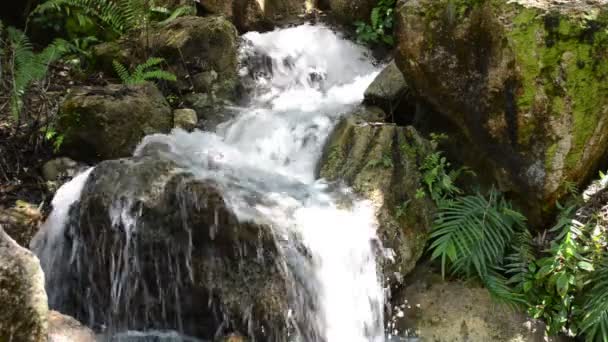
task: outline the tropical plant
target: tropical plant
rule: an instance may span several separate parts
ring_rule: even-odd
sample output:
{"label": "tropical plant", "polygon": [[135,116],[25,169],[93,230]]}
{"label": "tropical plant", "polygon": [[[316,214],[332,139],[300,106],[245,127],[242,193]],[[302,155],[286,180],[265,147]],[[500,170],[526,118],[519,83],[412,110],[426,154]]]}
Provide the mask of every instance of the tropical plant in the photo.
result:
{"label": "tropical plant", "polygon": [[165,22],[172,20],[182,15],[191,14],[192,7],[188,6],[183,6],[171,11],[164,7],[155,5],[154,0],[48,0],[37,7],[32,13],[32,15],[41,15],[50,10],[59,11],[65,11],[69,14],[75,10],[82,11],[77,13],[78,20],[83,22],[88,21],[90,17],[94,18],[100,22],[106,29],[109,29],[120,35],[132,30],[141,29],[147,30],[148,26],[158,17],[163,18]]}
{"label": "tropical plant", "polygon": [[524,304],[523,297],[509,288],[506,278],[500,273],[505,260],[505,256],[516,233],[525,231],[525,217],[517,211],[513,210],[511,204],[500,194],[492,189],[486,197],[480,194],[457,197],[439,202],[439,210],[432,229],[430,249],[432,253],[432,259],[440,259],[444,277],[448,267],[453,274],[478,278],[495,298],[505,301],[511,304]]}
{"label": "tropical plant", "polygon": [[10,107],[14,118],[18,120],[23,108],[23,97],[27,89],[32,83],[43,80],[47,74],[49,65],[63,56],[69,49],[69,44],[64,40],[58,39],[44,49],[39,53],[35,53],[32,45],[25,33],[13,27],[6,27],[6,39],[1,40],[2,45],[0,49],[6,60],[5,63],[10,74]]}
{"label": "tropical plant", "polygon": [[160,69],[159,65],[164,62],[164,58],[159,58],[151,57],[146,62],[135,67],[134,71],[131,74],[124,65],[115,60],[113,62],[114,69],[124,84],[131,85],[140,84],[150,80],[155,80],[176,81],[176,76],[170,72]]}
{"label": "tropical plant", "polygon": [[381,42],[390,46],[394,45],[393,31],[394,21],[394,14],[395,0],[379,0],[373,9],[370,16],[370,23],[359,21],[355,23],[357,36],[360,42],[377,44]]}

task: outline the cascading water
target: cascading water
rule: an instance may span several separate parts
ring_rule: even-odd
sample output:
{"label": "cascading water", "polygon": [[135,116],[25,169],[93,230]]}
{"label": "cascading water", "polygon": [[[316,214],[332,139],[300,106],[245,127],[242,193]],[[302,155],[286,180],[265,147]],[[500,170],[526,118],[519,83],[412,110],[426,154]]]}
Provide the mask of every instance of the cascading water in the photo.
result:
{"label": "cascading water", "polygon": [[[367,201],[358,199],[346,188],[315,179],[315,169],[322,152],[323,144],[338,120],[362,100],[364,91],[378,73],[364,49],[340,37],[330,29],[321,25],[303,25],[262,34],[247,33],[241,48],[242,77],[253,79],[255,84],[250,106],[241,109],[235,118],[220,125],[215,133],[197,131],[191,134],[177,129],[169,135],[154,135],[146,137],[135,152],[136,157],[155,144],[169,146],[165,156],[198,179],[210,179],[221,186],[224,199],[240,220],[269,223],[282,246],[294,245],[289,239],[298,239],[307,249],[294,254],[297,249],[281,248],[283,261],[292,276],[291,313],[284,313],[305,321],[288,340],[307,342],[371,342],[384,341],[383,322],[383,290],[376,262],[377,247],[375,210]],[[53,202],[54,209],[41,234],[33,243],[33,248],[40,257],[49,281],[47,285],[49,293],[60,301],[63,277],[54,273],[53,264],[57,262],[70,262],[70,256],[54,255],[55,246],[62,240],[70,206],[78,200],[90,169],[61,188]],[[127,242],[111,256],[111,293],[115,303],[123,303],[121,297],[130,295],[124,278],[132,265],[128,261],[130,235],[137,230],[137,219],[124,207],[128,202],[114,203],[108,213],[114,225],[123,229]],[[183,272],[192,272],[187,260]],[[129,309],[118,304],[112,311]],[[257,201],[252,203],[252,193]]]}

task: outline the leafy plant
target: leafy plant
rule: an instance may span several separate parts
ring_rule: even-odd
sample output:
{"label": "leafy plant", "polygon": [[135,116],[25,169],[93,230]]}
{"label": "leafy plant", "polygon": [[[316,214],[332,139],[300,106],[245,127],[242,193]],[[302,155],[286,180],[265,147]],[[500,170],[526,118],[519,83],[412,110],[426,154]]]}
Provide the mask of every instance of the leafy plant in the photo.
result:
{"label": "leafy plant", "polygon": [[115,60],[113,62],[114,69],[124,84],[130,85],[141,84],[148,80],[155,80],[176,81],[176,76],[168,71],[163,70],[158,67],[165,60],[162,58],[151,57],[144,63],[137,66],[131,74],[124,65]]}
{"label": "leafy plant", "polygon": [[428,192],[433,200],[437,203],[449,197],[461,194],[463,192],[455,184],[456,179],[460,176],[464,169],[465,168],[454,169],[450,170],[451,165],[443,155],[441,151],[436,151],[427,156],[420,167],[420,171],[422,172],[422,180]]}
{"label": "leafy plant", "polygon": [[368,166],[373,168],[376,167],[381,166],[384,168],[389,168],[393,167],[393,163],[392,158],[390,154],[384,153],[381,158],[371,160],[368,164]]}
{"label": "leafy plant", "polygon": [[493,296],[512,304],[520,304],[524,302],[522,296],[511,290],[507,283],[507,279],[501,275],[500,271],[510,244],[515,234],[525,230],[525,217],[517,211],[513,210],[510,203],[494,190],[491,190],[487,197],[480,194],[459,197],[452,199],[441,201],[439,205],[439,211],[434,223],[431,235],[432,242],[430,246],[432,253],[432,259],[441,259],[442,273],[445,277],[446,268],[450,268],[452,273],[466,276],[479,278]]}
{"label": "leafy plant", "polygon": [[163,17],[165,23],[182,15],[191,14],[192,8],[189,6],[183,6],[171,11],[166,8],[160,6],[156,6],[154,0],[48,0],[37,7],[32,13],[32,15],[39,15],[44,14],[49,10],[70,12],[76,10],[83,11],[78,14],[79,21],[85,22],[91,17],[96,19],[106,28],[111,30],[120,35],[132,30],[141,29],[147,30],[150,23],[154,21],[155,17],[159,16]]}
{"label": "leafy plant", "polygon": [[393,29],[394,23],[394,12],[395,0],[379,0],[375,7],[373,9],[370,16],[370,23],[359,21],[355,23],[357,36],[360,42],[377,44],[381,42],[390,46],[394,45]]}
{"label": "leafy plant", "polygon": [[56,40],[39,53],[35,53],[32,45],[27,36],[21,31],[13,27],[6,27],[6,39],[1,41],[3,53],[7,60],[6,64],[11,76],[10,83],[10,107],[14,118],[18,120],[23,108],[23,97],[27,89],[32,83],[43,80],[47,74],[49,65],[63,56],[69,50],[69,44],[64,40],[58,39]]}

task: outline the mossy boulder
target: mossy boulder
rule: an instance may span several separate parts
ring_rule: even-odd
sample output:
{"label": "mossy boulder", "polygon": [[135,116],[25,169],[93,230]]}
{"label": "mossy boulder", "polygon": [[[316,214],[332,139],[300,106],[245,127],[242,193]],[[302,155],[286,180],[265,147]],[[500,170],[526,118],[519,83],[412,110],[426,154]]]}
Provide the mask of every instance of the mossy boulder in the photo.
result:
{"label": "mossy boulder", "polygon": [[120,85],[110,85],[103,87],[83,87],[71,89],[65,100],[61,104],[57,130],[63,137],[63,143],[61,147],[64,152],[78,160],[93,160],[118,158],[130,156],[141,139],[148,134],[169,132],[173,126],[172,111],[162,94],[153,83],[145,83],[141,85],[128,86]]}
{"label": "mossy boulder", "polygon": [[367,88],[364,94],[364,103],[370,105],[378,106],[387,114],[388,118],[386,118],[392,122],[404,123],[408,124],[413,121],[413,117],[416,111],[412,104],[416,102],[410,98],[410,89],[402,73],[393,60],[389,63]]}
{"label": "mossy boulder", "polygon": [[503,191],[511,192],[527,210],[532,222],[537,222],[549,212],[555,202],[567,192],[566,183],[581,185],[596,174],[599,162],[606,156],[608,145],[608,11],[605,1],[577,2],[573,3],[535,0],[504,1],[500,0],[417,0],[399,2],[397,6],[397,64],[418,96],[458,126],[467,140],[467,148],[476,149],[478,158],[490,161],[491,169],[478,171],[496,175],[496,180]]}
{"label": "mossy boulder", "polygon": [[21,201],[17,201],[13,207],[9,208],[0,208],[0,226],[2,226],[7,234],[17,242],[20,246],[28,246],[32,238],[38,230],[39,225],[43,218],[43,215],[38,206],[36,205]]}
{"label": "mossy boulder", "polygon": [[407,278],[408,286],[392,296],[391,302],[392,311],[387,319],[394,335],[403,338],[424,341],[447,342],[484,341],[519,342],[561,342],[572,341],[568,338],[547,336],[544,322],[531,318],[510,306],[498,303],[490,295],[487,289],[474,282],[466,282],[455,280],[447,281],[442,279],[441,275],[434,272],[431,265],[422,264]]}
{"label": "mossy boulder", "polygon": [[33,253],[17,244],[0,226],[0,341],[39,342],[46,342],[48,331],[48,309],[47,298],[44,286],[44,276],[39,261]]}
{"label": "mossy boulder", "polygon": [[361,21],[368,22],[372,11],[378,0],[327,0],[332,16],[346,23],[351,23],[357,21]]}
{"label": "mossy boulder", "polygon": [[93,52],[97,65],[109,74],[115,74],[112,62],[116,60],[132,68],[146,61],[149,56],[165,58],[166,63],[163,67],[177,76],[178,80],[173,86],[181,90],[208,91],[199,89],[189,80],[192,76],[205,72],[215,72],[218,76],[214,85],[223,95],[232,96],[237,85],[238,51],[238,34],[236,29],[230,21],[221,16],[198,17],[192,16],[179,17],[165,25],[157,25],[152,27],[147,31],[132,34],[114,42],[103,43],[94,47]]}
{"label": "mossy boulder", "polygon": [[325,149],[320,165],[320,176],[329,180],[343,180],[357,192],[372,201],[376,208],[379,225],[378,234],[385,248],[391,249],[384,260],[384,273],[390,285],[400,284],[403,276],[411,271],[422,254],[427,241],[434,211],[434,204],[427,196],[422,198],[416,196],[417,189],[422,188],[419,167],[426,157],[432,150],[430,143],[419,135],[413,127],[403,127],[382,122],[385,114],[377,107],[361,108],[355,113],[342,120],[331,135]]}

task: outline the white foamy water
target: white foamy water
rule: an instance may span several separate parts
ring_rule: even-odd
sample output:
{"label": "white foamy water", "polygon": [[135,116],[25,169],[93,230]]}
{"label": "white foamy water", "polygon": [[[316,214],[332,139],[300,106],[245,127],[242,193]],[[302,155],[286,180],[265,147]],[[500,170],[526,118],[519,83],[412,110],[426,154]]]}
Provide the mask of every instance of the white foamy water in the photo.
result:
{"label": "white foamy water", "polygon": [[[221,125],[215,133],[198,131],[191,133],[176,129],[169,135],[158,134],[146,137],[135,152],[136,157],[152,144],[160,143],[169,146],[165,156],[201,179],[212,179],[222,187],[224,198],[241,220],[251,220],[270,224],[281,241],[296,237],[307,247],[309,255],[285,255],[286,263],[304,284],[293,283],[293,287],[305,286],[312,297],[314,312],[304,312],[314,333],[300,331],[296,340],[303,342],[383,342],[383,291],[375,257],[374,245],[378,246],[375,213],[371,204],[362,200],[356,200],[349,189],[330,185],[315,179],[315,169],[321,155],[324,143],[339,119],[363,99],[363,94],[380,70],[373,65],[367,51],[320,25],[303,25],[262,34],[248,33],[240,53],[243,64],[241,76],[255,76],[255,93],[249,107],[241,110],[235,118]],[[61,228],[68,208],[78,197],[87,175],[83,174],[63,188],[53,202],[55,209],[47,225]],[[266,70],[259,70],[246,61],[265,55]],[[296,301],[291,305],[297,314],[308,309]],[[252,192],[257,196],[255,204],[250,203]],[[295,269],[303,264],[308,264],[304,269]],[[72,195],[63,197],[63,191]]]}

